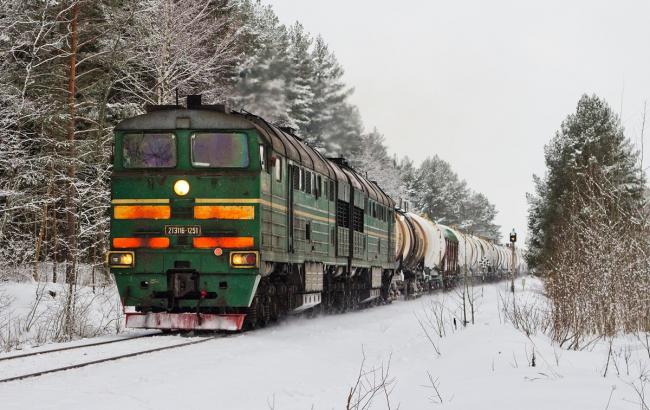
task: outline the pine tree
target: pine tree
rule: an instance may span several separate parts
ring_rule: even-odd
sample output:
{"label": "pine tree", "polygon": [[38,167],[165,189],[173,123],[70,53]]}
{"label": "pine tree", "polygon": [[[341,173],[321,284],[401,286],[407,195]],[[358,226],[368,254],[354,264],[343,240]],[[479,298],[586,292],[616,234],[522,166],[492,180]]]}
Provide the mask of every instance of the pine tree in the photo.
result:
{"label": "pine tree", "polygon": [[[327,45],[322,37],[318,36],[314,43],[311,58],[314,68],[314,74],[311,88],[313,95],[311,106],[312,115],[305,129],[308,142],[317,147],[323,147],[326,152],[336,153],[336,139],[340,140],[341,135],[336,133],[336,123],[341,121],[340,112],[337,108],[345,104],[353,90],[347,88],[342,79],[344,71],[334,55],[330,52]],[[351,151],[355,148],[349,146],[347,150]]]}
{"label": "pine tree", "polygon": [[276,125],[290,127],[309,144],[322,151],[325,155],[333,157],[343,156],[350,158],[358,154],[363,127],[358,109],[347,101],[353,90],[342,81],[343,70],[323,38],[318,35],[314,41],[299,22],[288,28],[280,24],[272,9],[257,2],[247,0],[241,2],[236,10],[235,20],[240,28],[238,35],[244,56],[239,63],[239,76],[229,99],[235,106],[262,116]]}
{"label": "pine tree", "polygon": [[417,173],[417,185],[422,188],[415,195],[414,201],[418,209],[429,218],[444,224],[457,225],[462,221],[460,205],[468,195],[468,189],[465,182],[459,179],[457,175],[452,169],[451,165],[436,155],[433,157],[427,158],[421,165]]}
{"label": "pine tree", "polygon": [[407,201],[414,204],[416,199],[417,194],[420,190],[421,186],[419,184],[420,182],[417,177],[417,171],[412,160],[407,157],[403,157],[397,164],[399,178],[402,184],[402,193],[399,199]]}
{"label": "pine tree", "polygon": [[552,321],[552,336],[559,343],[575,349],[581,348],[587,339],[595,336],[612,336],[621,331],[627,332],[646,331],[650,328],[650,305],[647,297],[650,286],[650,263],[647,256],[650,252],[650,223],[644,198],[645,176],[637,165],[637,154],[626,139],[618,117],[604,101],[595,96],[584,95],[579,101],[576,112],[568,116],[545,150],[546,174],[544,178],[535,178],[536,193],[529,196],[529,264],[534,264],[546,279],[545,289],[550,301],[550,317]]}
{"label": "pine tree", "polygon": [[571,213],[569,205],[572,193],[585,184],[587,174],[596,170],[615,186],[623,202],[621,205],[628,210],[637,209],[643,196],[644,178],[637,166],[637,153],[632,149],[629,141],[625,136],[618,117],[604,101],[595,96],[583,95],[579,101],[575,113],[568,116],[555,136],[545,148],[546,174],[544,178],[535,177],[536,193],[528,196],[530,209],[528,223],[530,232],[528,261],[531,266],[543,266],[553,252],[554,244],[553,239],[563,228],[562,223],[568,220]]}
{"label": "pine tree", "polygon": [[314,65],[311,59],[310,50],[312,39],[300,23],[296,22],[289,30],[289,53],[291,64],[285,83],[287,88],[286,95],[289,106],[288,114],[290,122],[284,125],[294,128],[299,135],[306,137],[306,133],[313,114],[312,106],[313,102],[314,94],[312,90],[314,77]]}
{"label": "pine tree", "polygon": [[458,225],[463,231],[472,233],[472,234],[498,242],[500,239],[500,226],[493,223],[497,213],[495,205],[491,204],[486,196],[480,193],[470,191],[467,197],[461,204],[460,211],[461,221]]}
{"label": "pine tree", "polygon": [[229,101],[235,106],[261,116],[273,123],[280,124],[290,124],[289,113],[289,102],[286,94],[287,80],[290,75],[291,61],[289,57],[289,35],[285,26],[280,24],[278,19],[270,6],[263,6],[259,2],[245,1],[238,6],[235,18],[240,27],[239,40],[243,55],[238,67],[238,78]]}
{"label": "pine tree", "polygon": [[375,129],[372,132],[362,135],[360,141],[360,147],[356,153],[350,157],[350,164],[363,175],[365,175],[369,180],[374,181],[390,196],[397,199],[403,196],[403,184],[400,177],[400,171],[397,167],[396,161],[389,156],[386,146],[384,144],[384,136]]}

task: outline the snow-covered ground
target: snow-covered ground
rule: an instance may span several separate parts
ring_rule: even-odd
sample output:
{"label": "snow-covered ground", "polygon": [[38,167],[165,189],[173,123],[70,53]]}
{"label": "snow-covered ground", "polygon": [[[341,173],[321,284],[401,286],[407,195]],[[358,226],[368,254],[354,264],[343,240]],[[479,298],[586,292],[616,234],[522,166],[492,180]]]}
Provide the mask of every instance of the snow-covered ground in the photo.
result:
{"label": "snow-covered ground", "polygon": [[[30,281],[20,282],[0,282],[0,352],[16,349],[24,349],[61,339],[63,314],[67,301],[67,285],[63,283],[37,282]],[[75,328],[85,337],[118,333],[124,327],[120,302],[115,285],[103,287],[98,286],[94,289],[90,286],[82,286],[77,289],[77,296],[75,304]]]}
{"label": "snow-covered ground", "polygon": [[[475,324],[463,329],[457,315],[458,330],[454,329],[452,314],[458,315],[460,300],[457,292],[442,293],[361,311],[312,319],[294,318],[272,327],[190,346],[0,385],[0,409],[199,409],[345,409],[351,388],[355,386],[363,360],[365,376],[356,391],[363,393],[373,384],[378,387],[382,369],[387,373],[390,408],[413,409],[443,408],[452,409],[640,409],[639,398],[632,385],[642,369],[650,368],[650,356],[638,340],[628,337],[617,338],[609,355],[609,342],[602,341],[583,351],[567,351],[552,345],[546,336],[538,334],[529,338],[510,324],[504,316],[503,302],[507,302],[507,283],[478,286],[475,290],[477,310]],[[521,280],[517,285],[517,302],[540,299],[541,282],[527,277],[524,292]],[[388,408],[385,391],[379,389],[372,402],[372,409]],[[443,326],[437,327],[433,312],[444,303]],[[127,342],[144,350],[152,345],[152,338]],[[118,344],[99,347],[105,354],[121,348]],[[0,378],[8,377],[9,368],[0,361]],[[24,371],[34,369],[33,358],[24,361]],[[11,375],[20,370],[20,364],[12,363]],[[418,318],[431,337],[431,342],[425,335]],[[441,338],[436,333],[443,328],[446,334]],[[535,351],[535,368],[530,364]],[[650,386],[645,385],[646,394],[650,396]],[[607,376],[603,377],[609,356]],[[44,368],[50,359],[42,359]]]}

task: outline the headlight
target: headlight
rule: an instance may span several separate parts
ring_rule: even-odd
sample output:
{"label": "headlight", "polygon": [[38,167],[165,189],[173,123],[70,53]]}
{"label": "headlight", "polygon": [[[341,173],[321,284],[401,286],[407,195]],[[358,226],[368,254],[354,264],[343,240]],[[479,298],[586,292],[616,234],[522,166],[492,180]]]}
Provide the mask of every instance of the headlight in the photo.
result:
{"label": "headlight", "polygon": [[125,268],[134,267],[135,257],[133,252],[109,252],[107,258],[109,267],[118,268]]}
{"label": "headlight", "polygon": [[230,263],[233,268],[253,268],[258,267],[258,252],[231,252],[230,257]]}
{"label": "headlight", "polygon": [[188,182],[185,180],[181,179],[181,180],[176,181],[173,188],[175,193],[180,196],[184,196],[187,195],[190,190],[190,186]]}

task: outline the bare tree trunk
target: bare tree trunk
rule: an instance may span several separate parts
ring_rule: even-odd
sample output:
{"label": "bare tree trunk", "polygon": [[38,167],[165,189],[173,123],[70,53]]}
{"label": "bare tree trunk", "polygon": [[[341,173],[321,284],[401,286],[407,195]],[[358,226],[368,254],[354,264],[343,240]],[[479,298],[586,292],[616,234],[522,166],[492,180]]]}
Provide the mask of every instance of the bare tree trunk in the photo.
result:
{"label": "bare tree trunk", "polygon": [[[97,151],[103,153],[102,148],[103,137],[106,126],[107,114],[107,108],[110,92],[115,82],[112,81],[106,85],[105,91],[103,94],[103,99],[101,103],[99,119],[98,123],[99,123],[96,140],[97,142]],[[97,242],[100,246],[99,251],[100,258],[103,258],[106,252],[106,238],[104,229],[100,228],[97,233]],[[102,270],[104,282],[108,284],[110,277],[110,270],[104,265],[102,265]],[[104,162],[107,159],[101,158]],[[113,69],[111,65],[111,72]]]}
{"label": "bare tree trunk", "polygon": [[66,201],[66,239],[67,243],[66,262],[66,277],[69,287],[66,320],[66,333],[71,336],[73,332],[74,300],[74,293],[77,279],[76,274],[77,245],[76,230],[77,221],[76,210],[76,197],[74,180],[76,173],[75,131],[76,127],[76,72],[78,45],[78,33],[77,29],[78,15],[78,2],[74,0],[72,7],[69,66],[68,89],[68,112],[69,118],[67,126],[68,157]]}
{"label": "bare tree trunk", "polygon": [[[54,180],[52,176],[52,170],[50,173],[50,182],[49,182],[45,199],[45,204],[43,208],[42,219],[38,237],[35,246],[35,252],[33,274],[34,281],[38,281],[38,269],[40,256],[41,252],[41,248],[45,235],[47,225],[48,221],[48,202],[50,198],[54,183]],[[47,272],[45,280],[47,282]],[[47,260],[47,253],[46,258]]]}
{"label": "bare tree trunk", "polygon": [[78,9],[78,5],[76,0],[72,8],[70,52],[68,86],[68,112],[69,118],[67,126],[68,158],[69,162],[67,170],[66,211],[66,218],[67,222],[66,231],[67,250],[66,255],[66,279],[70,285],[76,282],[75,271],[76,247],[77,242],[76,237],[76,212],[74,179],[76,174],[76,164],[75,135],[76,123],[75,119],[76,111],[76,71],[78,39],[77,27]]}
{"label": "bare tree trunk", "polygon": [[59,249],[58,228],[58,224],[57,211],[55,206],[52,210],[53,215],[52,222],[53,220],[52,237],[54,242],[53,247],[53,251],[52,258],[53,262],[52,271],[52,282],[57,284],[58,275],[58,271],[57,273],[58,267]]}

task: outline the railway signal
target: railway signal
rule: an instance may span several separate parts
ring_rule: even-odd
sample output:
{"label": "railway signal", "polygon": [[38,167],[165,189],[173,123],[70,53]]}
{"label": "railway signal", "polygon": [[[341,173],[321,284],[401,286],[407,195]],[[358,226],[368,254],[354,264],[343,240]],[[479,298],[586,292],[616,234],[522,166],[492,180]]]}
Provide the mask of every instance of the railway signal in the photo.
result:
{"label": "railway signal", "polygon": [[514,295],[515,284],[514,286],[515,270],[516,259],[515,254],[515,244],[517,239],[517,235],[514,228],[513,228],[511,233],[510,234],[510,239],[512,255],[512,265],[511,287],[511,291]]}

